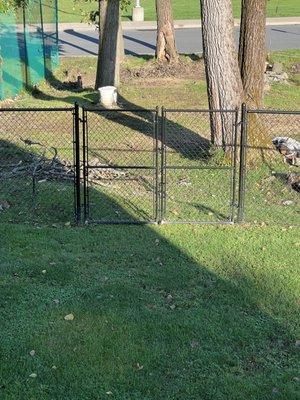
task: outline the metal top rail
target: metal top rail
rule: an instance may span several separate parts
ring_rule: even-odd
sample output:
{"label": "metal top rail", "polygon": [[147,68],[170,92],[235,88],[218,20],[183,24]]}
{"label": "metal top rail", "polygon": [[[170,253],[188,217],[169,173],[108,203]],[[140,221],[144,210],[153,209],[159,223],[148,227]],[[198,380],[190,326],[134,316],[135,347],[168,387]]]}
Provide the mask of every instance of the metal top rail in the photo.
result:
{"label": "metal top rail", "polygon": [[172,109],[162,107],[165,112],[184,112],[189,113],[193,112],[204,113],[214,113],[212,112],[221,113],[221,112],[228,113],[234,113],[239,109],[225,109],[227,110],[221,109]]}
{"label": "metal top rail", "polygon": [[247,109],[248,114],[249,113],[256,114],[281,114],[292,115],[290,114],[296,115],[300,115],[300,110],[286,110],[268,109]]}
{"label": "metal top rail", "polygon": [[0,108],[0,112],[41,112],[45,111],[50,112],[61,111],[73,111],[74,109],[74,107],[65,107],[49,108],[45,108],[41,107],[39,108]]}

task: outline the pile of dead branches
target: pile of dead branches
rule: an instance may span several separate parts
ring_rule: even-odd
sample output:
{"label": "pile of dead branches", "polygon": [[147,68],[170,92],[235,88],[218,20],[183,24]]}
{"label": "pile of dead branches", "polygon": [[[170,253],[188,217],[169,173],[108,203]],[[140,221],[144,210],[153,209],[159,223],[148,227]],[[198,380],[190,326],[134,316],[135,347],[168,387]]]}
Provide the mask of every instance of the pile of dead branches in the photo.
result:
{"label": "pile of dead branches", "polygon": [[38,182],[52,180],[63,180],[72,181],[74,178],[74,172],[73,165],[67,160],[60,160],[58,157],[58,152],[56,148],[47,146],[39,142],[36,142],[29,139],[20,139],[28,148],[33,147],[35,151],[28,151],[26,155],[26,159],[21,159],[16,163],[4,165],[0,165],[0,180],[5,180],[15,178],[22,178],[29,177],[40,180]]}

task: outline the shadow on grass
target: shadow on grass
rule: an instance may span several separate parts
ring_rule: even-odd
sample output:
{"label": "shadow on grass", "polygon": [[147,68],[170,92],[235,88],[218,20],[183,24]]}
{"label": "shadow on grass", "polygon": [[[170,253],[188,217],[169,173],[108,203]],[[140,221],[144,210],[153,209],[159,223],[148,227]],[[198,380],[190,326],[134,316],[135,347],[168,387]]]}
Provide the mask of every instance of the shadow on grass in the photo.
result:
{"label": "shadow on grass", "polygon": [[[110,121],[112,117],[114,123],[123,127],[125,135],[126,133],[126,128],[133,130],[143,135],[153,138],[153,130],[149,125],[149,120],[141,118],[141,112],[143,108],[129,101],[125,98],[119,95],[118,101],[122,109],[127,109],[131,110],[131,114],[120,119],[115,118],[117,111],[103,110],[99,113],[99,109],[96,105],[98,101],[98,93],[86,93],[89,89],[80,90],[75,83],[64,83],[57,79],[54,75],[49,73],[47,79],[50,86],[57,90],[69,90],[75,94],[64,98],[60,98],[44,93],[38,88],[28,88],[30,92],[35,98],[47,101],[62,100],[72,104],[77,101],[79,105],[90,108],[96,115],[99,114]],[[167,133],[165,139],[166,146],[175,151],[185,159],[190,160],[200,160],[204,161],[209,159],[211,155],[210,153],[212,145],[211,140],[201,134],[201,129],[207,135],[207,126],[195,126],[195,131],[170,119],[166,119],[166,129]],[[205,124],[205,121],[200,121],[201,124]],[[119,120],[122,122],[119,125]],[[209,118],[209,114],[206,116]]]}
{"label": "shadow on grass", "polygon": [[[110,391],[116,399],[199,399],[199,393],[203,399],[271,399],[276,388],[276,398],[297,400],[296,383],[292,378],[297,376],[295,338],[285,311],[273,318],[266,309],[273,308],[267,295],[276,294],[271,285],[265,288],[246,275],[252,270],[245,258],[236,254],[233,261],[227,231],[193,237],[191,227],[162,231],[145,227],[87,227],[83,229],[37,229],[21,227],[5,227],[10,235],[3,235],[0,257],[6,260],[0,285],[1,317],[1,391],[4,398],[36,397],[74,399],[105,398]],[[217,265],[225,274],[228,280],[212,272]],[[74,313],[75,321],[64,321],[64,315]],[[280,300],[284,309],[285,296],[281,292]],[[37,379],[28,378],[31,373],[37,373]],[[28,354],[33,348],[37,354],[33,357]],[[219,234],[219,242],[212,237]],[[290,307],[288,315],[296,311]]]}

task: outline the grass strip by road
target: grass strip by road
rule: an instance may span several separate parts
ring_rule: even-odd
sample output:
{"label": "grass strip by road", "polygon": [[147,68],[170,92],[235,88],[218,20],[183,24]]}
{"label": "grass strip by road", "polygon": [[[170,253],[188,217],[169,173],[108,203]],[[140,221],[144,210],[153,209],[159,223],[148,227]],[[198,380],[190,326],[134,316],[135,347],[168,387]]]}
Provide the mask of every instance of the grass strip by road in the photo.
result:
{"label": "grass strip by road", "polygon": [[[95,2],[91,2],[80,1],[73,5],[72,5],[70,0],[60,0],[59,5],[59,14],[60,22],[80,22],[83,20],[82,11],[84,15],[95,9]],[[300,6],[298,0],[287,0],[283,1],[273,0],[268,0],[267,13],[268,17],[277,17],[300,16]],[[180,20],[185,19],[199,19],[200,15],[199,0],[172,0],[173,7],[174,19]],[[151,21],[156,19],[155,6],[155,0],[142,0],[141,3],[145,10],[145,20]],[[234,15],[237,19],[240,15],[240,0],[233,0],[233,5]],[[131,12],[134,2],[133,0],[128,8],[129,9],[123,11],[123,20],[130,20],[132,12]]]}

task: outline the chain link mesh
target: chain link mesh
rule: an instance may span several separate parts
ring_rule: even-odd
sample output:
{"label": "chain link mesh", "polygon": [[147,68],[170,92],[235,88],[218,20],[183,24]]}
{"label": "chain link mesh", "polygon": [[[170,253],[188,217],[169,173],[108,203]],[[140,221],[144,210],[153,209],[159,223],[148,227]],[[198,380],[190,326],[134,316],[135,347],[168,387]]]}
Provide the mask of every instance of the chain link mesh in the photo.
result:
{"label": "chain link mesh", "polygon": [[155,164],[156,154],[156,137],[155,112],[138,110],[129,112],[88,110],[86,115],[88,132],[86,138],[87,142],[86,161],[87,165],[86,176],[88,191],[88,214],[87,218],[91,221],[106,222],[123,222],[128,221],[133,222],[154,221],[156,207],[155,203],[156,195],[156,168]]}
{"label": "chain link mesh", "polygon": [[[236,112],[176,111],[166,111],[164,141],[166,154],[164,163],[165,173],[165,189],[166,197],[164,218],[168,221],[205,222],[210,223],[231,221],[233,217],[232,202],[235,175],[234,166],[234,147]],[[220,138],[211,134],[211,119],[217,120],[226,119],[227,125],[227,130],[218,132]]]}
{"label": "chain link mesh", "polygon": [[0,111],[0,220],[13,222],[62,223],[74,222],[74,174],[73,151],[73,117],[72,110],[62,111],[22,111],[18,110]]}
{"label": "chain link mesh", "polygon": [[248,113],[247,130],[248,141],[247,150],[247,168],[245,198],[245,221],[253,223],[273,223],[287,225],[300,225],[300,113],[276,112],[250,112]]}

